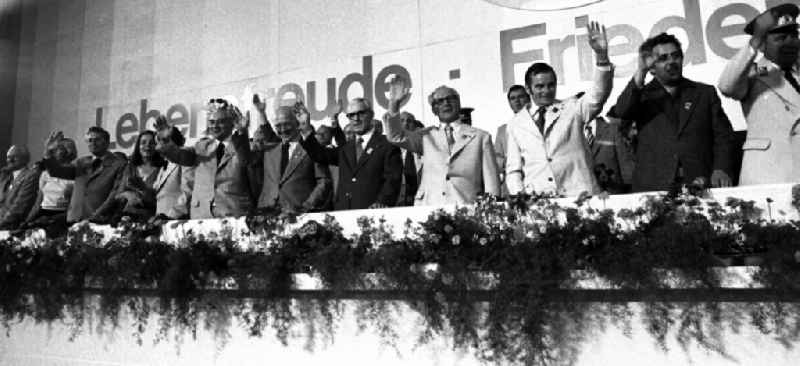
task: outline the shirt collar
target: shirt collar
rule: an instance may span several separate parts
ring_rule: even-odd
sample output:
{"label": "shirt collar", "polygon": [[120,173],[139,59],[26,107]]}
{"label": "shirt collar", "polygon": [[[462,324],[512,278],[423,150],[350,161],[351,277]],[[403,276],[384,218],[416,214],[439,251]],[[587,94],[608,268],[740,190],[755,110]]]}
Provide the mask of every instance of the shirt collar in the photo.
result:
{"label": "shirt collar", "polygon": [[[449,122],[450,125],[453,129],[454,134],[461,130],[462,129],[464,125],[458,120],[457,120],[450,123]],[[444,130],[444,129],[448,124],[449,123],[441,122],[440,120],[439,125],[439,129]]]}
{"label": "shirt collar", "polygon": [[366,147],[367,143],[368,144],[371,139],[373,134],[374,134],[374,129],[370,129],[368,132],[362,135],[357,135],[356,138],[356,142],[359,137],[363,139],[362,146],[362,147]]}

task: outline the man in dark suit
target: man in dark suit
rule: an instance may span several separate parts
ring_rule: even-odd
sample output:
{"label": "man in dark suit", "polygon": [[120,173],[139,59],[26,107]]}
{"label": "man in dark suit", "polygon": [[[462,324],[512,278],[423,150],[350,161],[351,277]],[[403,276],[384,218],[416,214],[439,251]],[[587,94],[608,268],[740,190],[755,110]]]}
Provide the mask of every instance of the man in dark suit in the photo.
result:
{"label": "man in dark suit", "polygon": [[16,229],[27,216],[36,200],[40,173],[39,169],[28,167],[30,156],[28,149],[23,146],[14,145],[10,148],[6,155],[7,164],[0,171],[0,229]]}
{"label": "man in dark suit", "polygon": [[290,212],[311,212],[324,210],[332,191],[332,184],[329,170],[327,165],[314,162],[299,144],[299,123],[295,115],[295,108],[283,106],[276,111],[275,130],[267,123],[259,128],[269,131],[264,135],[276,137],[269,139],[265,146],[265,151],[255,158],[262,172],[263,182],[258,202],[258,208],[277,207]]}
{"label": "man in dark suit", "polygon": [[57,160],[50,156],[50,152],[54,150],[54,146],[64,138],[61,132],[52,133],[48,139],[43,163],[50,176],[65,179],[74,179],[74,186],[67,215],[67,222],[72,223],[83,220],[91,220],[96,219],[97,209],[103,205],[106,200],[113,199],[110,194],[117,180],[121,178],[127,161],[108,150],[110,139],[109,133],[101,127],[94,126],[89,128],[85,138],[89,150],[92,155],[83,157],[68,165],[60,165]]}
{"label": "man in dark suit", "polygon": [[400,150],[389,143],[384,135],[375,133],[372,124],[374,113],[366,100],[362,98],[355,98],[347,105],[346,113],[353,126],[356,137],[354,141],[349,141],[341,146],[334,148],[321,146],[314,136],[306,109],[301,107],[299,120],[302,137],[300,144],[313,160],[322,164],[339,166],[339,182],[334,204],[336,210],[392,207],[396,203],[401,183],[402,165]]}
{"label": "man in dark suit", "polygon": [[584,131],[594,164],[593,169],[601,189],[611,194],[617,194],[628,193],[630,190],[634,166],[633,150],[620,131],[621,124],[612,107],[606,116],[612,123],[599,116],[585,126]]}
{"label": "man in dark suit", "polygon": [[[633,179],[633,192],[665,190],[674,184],[692,183],[720,187],[731,186],[731,160],[733,145],[733,130],[714,87],[684,78],[682,74],[683,56],[680,42],[674,36],[663,33],[647,40],[640,48],[639,67],[634,76],[617,100],[616,111],[624,121],[637,121],[638,139],[636,158],[636,166]],[[645,86],[644,80],[648,71],[655,79]]]}

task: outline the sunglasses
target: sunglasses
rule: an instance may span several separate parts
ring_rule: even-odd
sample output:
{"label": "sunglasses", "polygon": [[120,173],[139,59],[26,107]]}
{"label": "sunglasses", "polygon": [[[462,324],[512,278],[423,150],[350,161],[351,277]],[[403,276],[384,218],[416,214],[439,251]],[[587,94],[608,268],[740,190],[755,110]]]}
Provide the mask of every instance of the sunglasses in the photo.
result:
{"label": "sunglasses", "polygon": [[229,102],[224,99],[218,98],[213,98],[209,100],[209,103],[214,104],[218,104],[222,105],[220,107],[224,109],[225,108],[227,108]]}

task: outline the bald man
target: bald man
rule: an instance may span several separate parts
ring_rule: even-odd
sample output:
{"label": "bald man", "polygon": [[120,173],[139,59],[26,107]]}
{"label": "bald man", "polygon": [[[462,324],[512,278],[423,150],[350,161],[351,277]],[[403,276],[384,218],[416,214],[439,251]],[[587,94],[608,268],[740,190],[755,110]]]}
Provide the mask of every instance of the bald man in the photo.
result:
{"label": "bald man", "polygon": [[36,200],[40,170],[27,167],[30,160],[30,153],[25,146],[14,145],[7,151],[6,164],[0,171],[0,229],[16,229],[27,216]]}

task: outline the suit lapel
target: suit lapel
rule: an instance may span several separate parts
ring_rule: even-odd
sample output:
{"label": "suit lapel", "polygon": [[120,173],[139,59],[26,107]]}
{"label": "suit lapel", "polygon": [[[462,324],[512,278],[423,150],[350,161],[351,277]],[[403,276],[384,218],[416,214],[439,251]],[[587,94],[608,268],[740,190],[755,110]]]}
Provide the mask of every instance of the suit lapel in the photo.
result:
{"label": "suit lapel", "polygon": [[285,181],[293,172],[299,165],[301,161],[305,158],[306,154],[304,150],[303,150],[301,146],[296,146],[289,160],[286,168],[281,178],[281,182]]}
{"label": "suit lapel", "polygon": [[697,90],[695,86],[687,81],[680,87],[682,87],[680,99],[678,107],[679,109],[679,123],[676,135],[679,135],[685,128],[697,104],[695,96]]}
{"label": "suit lapel", "polygon": [[783,76],[781,70],[775,69],[758,78],[767,85],[774,92],[779,95],[780,99],[789,104],[794,108],[800,107],[800,95]]}
{"label": "suit lapel", "polygon": [[[366,147],[362,155],[358,161],[354,170],[354,172],[361,168],[370,158],[373,154],[376,146],[381,135],[375,134],[373,134],[368,142]],[[355,150],[354,153],[355,155]]]}
{"label": "suit lapel", "polygon": [[473,128],[469,126],[462,125],[460,132],[454,132],[454,137],[455,143],[451,151],[449,158],[451,160],[476,136],[475,132]]}
{"label": "suit lapel", "polygon": [[556,101],[554,104],[547,108],[545,115],[545,123],[543,131],[544,131],[543,136],[548,136],[553,126],[560,116],[561,110],[560,101]]}
{"label": "suit lapel", "polygon": [[233,145],[232,141],[230,142],[225,144],[224,154],[221,160],[217,163],[218,169],[217,167],[217,172],[221,171],[224,166],[230,161],[233,156],[234,152],[233,151]]}
{"label": "suit lapel", "polygon": [[94,169],[93,165],[93,161],[94,160],[90,161],[89,168],[91,170],[91,174],[89,176],[87,180],[87,182],[92,180],[100,175],[104,169],[107,162],[111,153],[107,153],[106,155],[101,158],[100,166],[98,169]]}
{"label": "suit lapel", "polygon": [[342,146],[341,149],[343,149],[343,153],[345,157],[346,164],[350,167],[354,173],[356,169],[357,163],[355,156],[355,147],[356,141],[351,141]]}
{"label": "suit lapel", "polygon": [[595,125],[594,142],[591,148],[593,157],[596,157],[600,149],[601,144],[600,141],[605,138],[606,134],[606,129],[611,126],[605,123],[601,123],[600,118],[595,119]]}
{"label": "suit lapel", "polygon": [[280,166],[281,152],[281,144],[276,144],[272,149],[268,149],[265,153],[265,172],[267,176],[271,176],[275,177],[275,182],[280,182],[281,180]]}
{"label": "suit lapel", "polygon": [[159,174],[158,179],[154,187],[156,191],[160,191],[170,175],[177,169],[177,164],[170,162]]}

